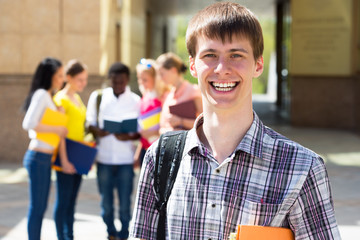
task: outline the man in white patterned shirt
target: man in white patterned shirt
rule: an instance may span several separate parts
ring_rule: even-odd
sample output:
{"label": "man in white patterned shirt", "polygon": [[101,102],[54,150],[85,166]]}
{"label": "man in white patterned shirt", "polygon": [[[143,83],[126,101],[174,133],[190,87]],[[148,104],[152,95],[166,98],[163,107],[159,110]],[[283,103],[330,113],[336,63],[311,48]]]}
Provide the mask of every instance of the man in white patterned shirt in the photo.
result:
{"label": "man in white patterned shirt", "polygon": [[[188,134],[178,174],[167,205],[166,238],[171,240],[196,239],[227,239],[239,224],[283,227],[292,229],[296,239],[340,239],[339,233],[335,217],[328,176],[323,161],[317,154],[284,137],[263,125],[252,108],[252,79],[260,76],[263,70],[263,40],[261,27],[255,16],[247,9],[236,3],[218,2],[198,12],[189,23],[186,38],[186,42],[190,57],[190,71],[193,76],[198,78],[198,83],[202,93],[203,113],[196,121],[194,127]],[[157,238],[157,225],[159,214],[155,207],[156,198],[153,187],[153,182],[157,144],[153,144],[147,152],[141,173],[130,235],[135,238],[151,240]]]}

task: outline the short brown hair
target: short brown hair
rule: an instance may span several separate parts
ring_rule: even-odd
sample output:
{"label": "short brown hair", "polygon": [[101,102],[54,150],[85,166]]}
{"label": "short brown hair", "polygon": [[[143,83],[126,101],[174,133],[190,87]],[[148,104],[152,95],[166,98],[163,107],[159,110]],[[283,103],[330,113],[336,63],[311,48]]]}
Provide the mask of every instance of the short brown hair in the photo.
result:
{"label": "short brown hair", "polygon": [[262,29],[258,20],[252,12],[246,8],[236,3],[226,2],[218,2],[207,7],[201,10],[190,20],[186,34],[186,43],[189,55],[192,57],[196,56],[197,37],[202,36],[212,39],[221,39],[223,42],[228,41],[232,41],[232,37],[235,35],[247,38],[252,46],[255,60],[262,56],[263,52],[263,38]]}
{"label": "short brown hair", "polygon": [[71,75],[69,76],[73,77],[78,74],[83,72],[83,71],[87,70],[87,66],[80,61],[75,59],[71,59],[67,64],[65,68],[65,71],[66,75]]}
{"label": "short brown hair", "polygon": [[187,67],[179,56],[171,52],[167,52],[159,56],[156,60],[158,67],[162,67],[166,69],[170,69],[170,68],[174,67],[176,68],[178,73],[181,74],[185,73],[187,71]]}

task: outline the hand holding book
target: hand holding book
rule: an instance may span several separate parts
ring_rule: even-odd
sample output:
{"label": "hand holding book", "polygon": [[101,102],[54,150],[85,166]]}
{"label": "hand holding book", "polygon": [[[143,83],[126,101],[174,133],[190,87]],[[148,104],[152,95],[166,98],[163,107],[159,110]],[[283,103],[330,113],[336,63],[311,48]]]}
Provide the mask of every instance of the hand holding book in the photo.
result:
{"label": "hand holding book", "polygon": [[133,119],[127,119],[120,122],[112,121],[108,120],[104,120],[104,130],[114,134],[129,133],[136,133],[137,131],[137,119],[135,118]]}
{"label": "hand holding book", "polygon": [[53,109],[47,108],[46,109],[41,119],[40,123],[51,126],[58,127],[58,133],[47,133],[37,132],[36,138],[42,141],[47,143],[55,148],[58,147],[60,140],[60,136],[63,136],[64,132],[64,128],[65,128],[68,121],[68,117],[64,114],[60,112],[52,110]]}
{"label": "hand holding book", "polygon": [[[75,167],[77,173],[80,174],[87,174],[89,171],[95,159],[97,151],[97,149],[85,143],[74,141],[69,139],[65,139],[66,148],[67,152],[66,151],[69,162]],[[53,168],[56,170],[60,170],[61,172],[62,168],[61,161],[59,155],[57,154],[55,160],[54,158]]]}

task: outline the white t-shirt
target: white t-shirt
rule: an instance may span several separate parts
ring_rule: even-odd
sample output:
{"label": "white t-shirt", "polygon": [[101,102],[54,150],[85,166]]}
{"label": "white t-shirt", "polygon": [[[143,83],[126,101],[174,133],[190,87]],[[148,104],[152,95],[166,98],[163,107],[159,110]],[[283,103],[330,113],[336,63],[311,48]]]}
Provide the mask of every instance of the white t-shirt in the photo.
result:
{"label": "white t-shirt", "polygon": [[[138,118],[140,111],[140,97],[136,94],[130,91],[129,87],[126,88],[125,92],[118,97],[115,96],[111,87],[102,90],[102,95],[99,112],[99,127],[104,128],[104,120],[110,120],[119,122],[126,119]],[[131,164],[135,163],[133,159],[135,148],[133,141],[120,141],[112,134],[100,138],[97,146],[98,152],[96,159],[100,163],[112,165],[117,165]],[[88,125],[97,126],[96,100],[98,94],[95,90],[90,96],[87,108],[86,120]]]}
{"label": "white t-shirt", "polygon": [[29,145],[29,149],[39,148],[53,150],[54,148],[50,145],[37,139],[36,138],[36,133],[33,129],[38,125],[41,119],[46,108],[49,108],[53,110],[57,110],[57,109],[52,99],[50,94],[44,89],[37,89],[34,93],[31,99],[31,102],[27,111],[24,118],[22,125],[23,128],[28,131],[29,137],[31,140]]}

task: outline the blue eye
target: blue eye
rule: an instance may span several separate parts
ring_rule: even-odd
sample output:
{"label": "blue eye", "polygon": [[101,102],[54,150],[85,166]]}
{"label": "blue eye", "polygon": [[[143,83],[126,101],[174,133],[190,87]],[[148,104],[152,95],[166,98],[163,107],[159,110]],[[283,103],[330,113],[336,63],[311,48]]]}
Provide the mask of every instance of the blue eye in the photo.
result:
{"label": "blue eye", "polygon": [[232,53],[231,58],[240,58],[243,56],[239,54],[233,54]]}
{"label": "blue eye", "polygon": [[216,55],[214,54],[206,54],[205,57],[216,57]]}

